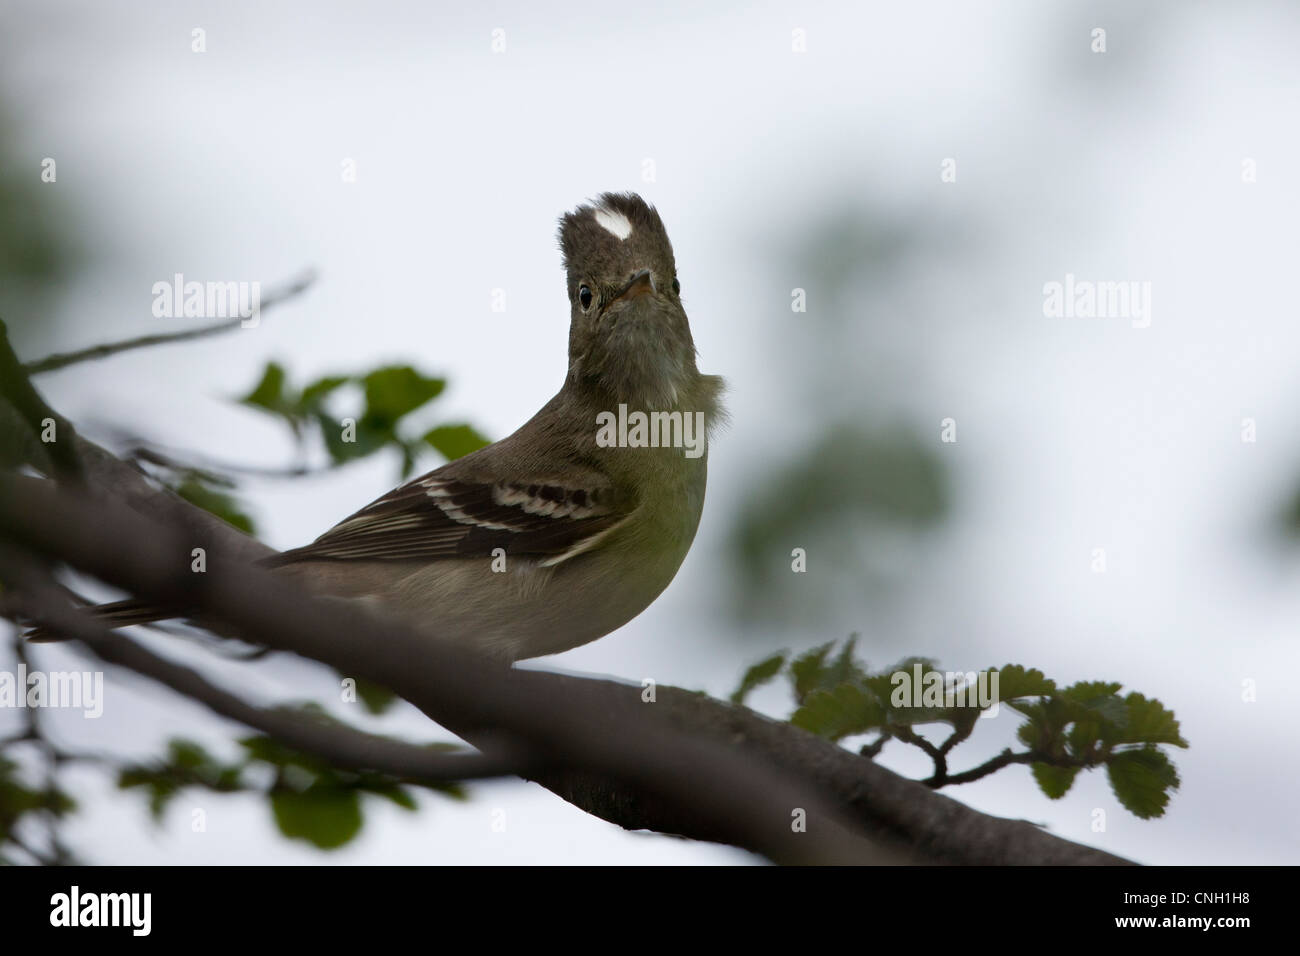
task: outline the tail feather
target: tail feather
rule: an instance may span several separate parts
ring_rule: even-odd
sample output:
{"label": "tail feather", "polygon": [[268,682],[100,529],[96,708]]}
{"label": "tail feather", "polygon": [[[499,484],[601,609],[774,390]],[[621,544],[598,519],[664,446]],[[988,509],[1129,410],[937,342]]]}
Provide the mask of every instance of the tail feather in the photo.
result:
{"label": "tail feather", "polygon": [[[92,609],[93,616],[108,627],[114,629],[166,619],[175,616],[176,612],[151,603],[135,599],[130,599],[97,606]],[[46,643],[66,640],[67,636],[56,630],[36,626],[25,634],[26,639],[35,643]]]}

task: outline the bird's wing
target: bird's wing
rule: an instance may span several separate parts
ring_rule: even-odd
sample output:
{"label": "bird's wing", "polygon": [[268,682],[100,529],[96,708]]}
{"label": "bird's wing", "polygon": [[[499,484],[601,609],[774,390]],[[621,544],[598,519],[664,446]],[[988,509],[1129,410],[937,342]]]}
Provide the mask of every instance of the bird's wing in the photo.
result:
{"label": "bird's wing", "polygon": [[558,564],[590,548],[629,516],[630,504],[607,480],[557,481],[484,481],[440,475],[441,470],[400,486],[335,526],[310,545],[285,552],[271,563],[284,564],[305,560],[430,560],[473,557],[490,558],[498,547],[510,556],[534,556],[545,565]]}

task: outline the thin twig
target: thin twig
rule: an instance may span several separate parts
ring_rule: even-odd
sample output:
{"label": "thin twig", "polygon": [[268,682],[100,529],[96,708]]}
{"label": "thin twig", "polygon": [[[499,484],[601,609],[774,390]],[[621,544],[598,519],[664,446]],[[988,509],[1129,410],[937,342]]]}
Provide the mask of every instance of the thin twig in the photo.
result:
{"label": "thin twig", "polygon": [[1042,763],[1057,767],[1072,767],[1084,769],[1099,765],[1101,761],[1052,755],[1039,751],[1014,752],[1008,747],[997,756],[976,767],[958,774],[944,776],[938,780],[937,775],[921,782],[935,789],[946,785],[970,783],[991,774],[1011,764],[1025,764]]}
{"label": "thin twig", "polygon": [[[240,327],[248,318],[240,316],[198,328],[168,333],[153,334],[116,342],[106,343],[71,352],[55,354],[26,364],[22,369],[31,375],[57,370],[76,363],[105,358],[125,351],[204,338],[224,333]],[[259,304],[259,313],[296,296],[312,285],[316,278],[315,270],[307,270],[298,277],[267,295]]]}
{"label": "thin twig", "polygon": [[[166,451],[147,441],[137,440],[124,454],[131,460],[150,464],[173,471],[189,473],[205,478],[212,483],[231,484],[229,474],[239,474],[257,478],[280,479],[300,478],[323,474],[329,471],[329,467],[318,467],[305,464],[281,467],[269,466],[265,467],[228,462],[217,461],[207,456],[196,456],[191,452]],[[193,463],[182,460],[181,455],[195,456]]]}

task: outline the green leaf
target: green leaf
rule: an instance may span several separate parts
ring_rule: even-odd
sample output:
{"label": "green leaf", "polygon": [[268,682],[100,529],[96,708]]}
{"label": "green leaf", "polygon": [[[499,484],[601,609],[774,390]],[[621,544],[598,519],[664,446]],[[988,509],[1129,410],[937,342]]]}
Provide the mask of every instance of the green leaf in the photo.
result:
{"label": "green leaf", "polygon": [[731,703],[742,704],[750,692],[756,688],[768,682],[779,674],[786,660],[788,651],[781,651],[753,665],[746,671],[739,686],[730,696]]}
{"label": "green leaf", "polygon": [[322,850],[337,849],[352,840],[361,829],[363,819],[358,791],[317,783],[300,792],[287,789],[277,790],[271,794],[271,804],[276,824],[285,837],[307,841]]}
{"label": "green leaf", "polygon": [[391,784],[384,786],[368,786],[365,791],[389,800],[398,806],[409,811],[415,811],[419,808],[416,800],[407,789],[395,784]]}
{"label": "green leaf", "polygon": [[1061,691],[1062,695],[1085,704],[1101,699],[1115,697],[1122,686],[1119,682],[1096,681],[1079,681]]}
{"label": "green leaf", "polygon": [[796,701],[802,704],[807,696],[821,684],[825,663],[825,659],[835,642],[830,642],[811,649],[791,661],[790,674]]}
{"label": "green leaf", "polygon": [[[326,760],[288,747],[272,737],[261,735],[239,739],[238,743],[245,749],[249,759],[263,762],[282,769],[292,767],[310,771],[310,779],[322,774],[332,773],[332,769]],[[302,709],[285,708],[295,711],[301,715]]]}
{"label": "green leaf", "polygon": [[299,408],[305,413],[319,411],[325,398],[340,387],[353,380],[350,376],[335,375],[323,377],[305,386],[299,400]]}
{"label": "green leaf", "polygon": [[[865,678],[865,685],[888,709],[888,720],[893,724],[906,726],[942,721],[952,722],[952,711],[946,708],[948,690],[943,673],[938,671],[933,660],[922,658],[907,658],[888,670]],[[929,674],[938,674],[939,684],[937,698],[934,691],[934,683]],[[967,715],[958,718],[965,722]],[[906,678],[901,684],[898,677]],[[917,682],[918,672],[920,676],[919,686]]]}
{"label": "green leaf", "polygon": [[437,426],[423,436],[423,441],[432,447],[450,462],[490,444],[489,440],[468,424]]}
{"label": "green leaf", "polygon": [[322,412],[315,416],[328,452],[335,464],[341,464],[367,456],[384,447],[396,438],[391,428],[376,428],[368,418],[355,419],[350,431],[351,441],[345,440],[345,429],[343,423],[335,420]]}
{"label": "green leaf", "polygon": [[174,493],[190,503],[250,535],[255,534],[255,524],[253,519],[243,508],[243,503],[234,497],[216,490],[194,477],[188,477],[173,488]]}
{"label": "green leaf", "polygon": [[381,423],[391,427],[401,418],[440,394],[445,388],[445,380],[425,376],[409,366],[393,366],[372,371],[363,378],[366,402],[365,417],[377,424]]}
{"label": "green leaf", "polygon": [[194,771],[204,767],[213,766],[215,762],[200,744],[183,738],[173,738],[168,745],[168,760],[176,768],[187,771]]}
{"label": "green leaf", "polygon": [[798,703],[802,704],[807,696],[814,690],[832,690],[846,682],[863,682],[867,675],[854,659],[853,655],[858,635],[854,634],[847,638],[838,654],[828,662],[828,657],[836,642],[830,642],[810,650],[791,661],[790,676]]}
{"label": "green leaf", "polygon": [[1122,751],[1113,755],[1107,764],[1108,775],[1113,792],[1121,804],[1141,819],[1163,816],[1170,798],[1170,791],[1178,789],[1180,782],[1174,766],[1165,754],[1153,745],[1136,750]]}
{"label": "green leaf", "polygon": [[1110,739],[1112,743],[1165,743],[1185,748],[1190,746],[1181,736],[1179,723],[1172,711],[1167,710],[1158,699],[1149,699],[1137,692],[1132,692],[1124,698],[1123,702],[1127,712],[1127,719],[1121,733]]}
{"label": "green leaf", "polygon": [[807,697],[804,703],[791,718],[791,723],[831,740],[837,740],[881,727],[884,722],[884,710],[874,695],[851,683],[842,683],[832,691],[814,690]]}
{"label": "green leaf", "polygon": [[1005,702],[1015,698],[1048,695],[1056,692],[1056,686],[1054,681],[1045,677],[1042,672],[1036,669],[1028,669],[1020,665],[1009,664],[997,669],[998,679],[998,700]]}
{"label": "green leaf", "polygon": [[1031,703],[1022,703],[1018,708],[1028,719],[1017,728],[1017,738],[1030,749],[1048,752],[1053,749],[1053,735],[1048,723],[1045,703],[1036,701]]}
{"label": "green leaf", "polygon": [[241,403],[266,410],[278,414],[283,414],[287,406],[284,390],[286,375],[284,368],[276,362],[268,362],[259,383],[246,395],[239,399]]}
{"label": "green leaf", "polygon": [[1031,767],[1032,774],[1044,794],[1049,798],[1054,800],[1062,798],[1070,789],[1077,775],[1079,768],[1075,767],[1060,767],[1042,763],[1033,763]]}
{"label": "green leaf", "polygon": [[22,816],[30,812],[45,811],[61,818],[76,808],[75,802],[65,793],[56,787],[34,789],[24,784],[19,778],[17,763],[0,756],[0,841],[19,821]]}
{"label": "green leaf", "polygon": [[155,822],[160,822],[168,803],[180,790],[180,784],[170,777],[166,772],[146,767],[135,766],[123,768],[119,773],[117,783],[118,789],[125,790],[139,788],[146,790],[149,795],[148,803],[150,814]]}
{"label": "green leaf", "polygon": [[356,691],[358,698],[369,713],[373,715],[381,715],[389,709],[397,699],[397,695],[383,686],[361,678],[355,678]]}
{"label": "green leaf", "polygon": [[395,437],[394,442],[399,449],[401,456],[401,477],[404,482],[413,473],[422,445],[418,442]]}

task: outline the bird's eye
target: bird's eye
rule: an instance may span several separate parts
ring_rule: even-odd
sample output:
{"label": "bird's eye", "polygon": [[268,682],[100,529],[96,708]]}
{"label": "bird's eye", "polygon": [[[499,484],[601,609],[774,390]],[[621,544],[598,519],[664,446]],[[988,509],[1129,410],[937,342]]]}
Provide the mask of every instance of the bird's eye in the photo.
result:
{"label": "bird's eye", "polygon": [[681,287],[678,279],[675,275],[672,281],[672,288],[675,295],[680,295]]}
{"label": "bird's eye", "polygon": [[588,286],[582,285],[579,290],[579,299],[581,307],[584,312],[588,310],[592,304],[593,298],[592,292]]}

